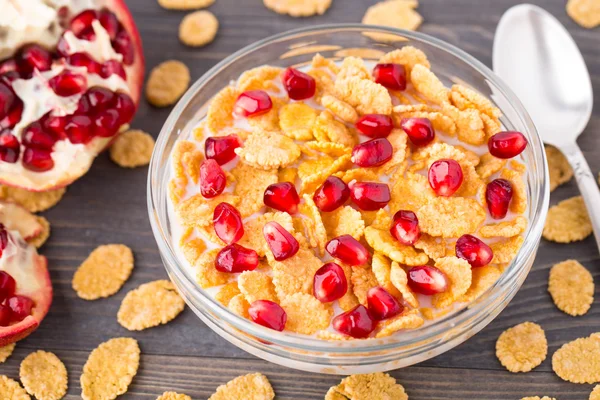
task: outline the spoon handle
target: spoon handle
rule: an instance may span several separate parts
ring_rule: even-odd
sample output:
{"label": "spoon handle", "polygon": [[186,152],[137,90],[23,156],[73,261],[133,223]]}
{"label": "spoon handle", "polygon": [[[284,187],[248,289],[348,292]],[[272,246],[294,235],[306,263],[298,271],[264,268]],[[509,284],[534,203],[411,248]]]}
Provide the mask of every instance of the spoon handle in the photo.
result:
{"label": "spoon handle", "polygon": [[596,241],[600,250],[600,190],[595,177],[592,173],[586,160],[578,145],[575,143],[560,147],[567,158],[573,169],[576,180],[588,212],[592,225]]}

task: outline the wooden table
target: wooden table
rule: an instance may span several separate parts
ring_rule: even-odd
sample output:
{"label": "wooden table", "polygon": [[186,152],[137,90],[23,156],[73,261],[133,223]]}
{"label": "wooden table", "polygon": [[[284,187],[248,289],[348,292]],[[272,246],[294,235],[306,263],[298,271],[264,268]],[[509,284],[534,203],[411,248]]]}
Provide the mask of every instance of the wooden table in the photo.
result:
{"label": "wooden table", "polygon": [[[55,352],[65,363],[69,371],[69,399],[80,398],[79,376],[89,353],[100,343],[113,337],[130,336],[139,340],[143,354],[140,369],[124,399],[154,399],[166,390],[189,394],[194,400],[208,398],[218,386],[239,375],[258,371],[266,374],[272,383],[279,399],[323,399],[329,387],[338,383],[341,377],[300,372],[257,359],[230,344],[212,332],[189,309],[168,325],[136,333],[128,332],[117,323],[116,312],[126,292],[145,282],[166,277],[150,227],[146,207],[146,168],[128,170],[117,167],[103,153],[86,176],[73,184],[60,204],[44,214],[52,223],[52,236],[41,252],[48,257],[55,294],[51,312],[36,332],[18,345],[12,357],[0,367],[0,373],[16,379],[20,362],[30,352],[39,349]],[[444,354],[415,366],[390,372],[404,385],[412,400],[458,399],[519,399],[524,396],[547,395],[562,400],[587,400],[593,385],[577,385],[564,382],[551,371],[551,354],[564,343],[600,330],[600,301],[596,301],[586,316],[574,318],[559,311],[553,304],[547,292],[548,271],[554,263],[575,257],[589,269],[600,282],[600,259],[592,237],[576,244],[562,245],[542,241],[533,270],[514,300],[494,322],[467,342]],[[374,0],[336,0],[324,16],[296,19],[274,14],[265,8],[260,0],[218,0],[210,9],[220,20],[220,29],[215,42],[202,49],[186,48],[177,39],[178,23],[186,13],[162,10],[155,0],[127,0],[144,40],[148,70],[164,60],[179,59],[189,66],[194,80],[229,54],[259,39],[294,28],[315,24],[360,21],[365,10]],[[513,0],[423,0],[419,10],[426,20],[420,31],[457,45],[490,66],[495,28],[503,12],[519,1]],[[107,243],[125,243],[135,251],[136,266],[132,276],[121,291],[111,298],[90,302],[79,299],[71,287],[73,272],[94,247]],[[549,344],[549,356],[538,368],[527,374],[511,374],[500,365],[495,356],[495,341],[502,331],[523,321],[536,321],[545,329]],[[596,98],[600,100],[600,29],[583,30],[564,13],[565,0],[531,0],[551,11],[568,28],[582,51],[592,76]],[[600,112],[597,106],[590,123],[579,142],[594,172],[600,170],[600,141],[594,133],[600,131]],[[170,109],[156,110],[143,101],[133,126],[157,135]],[[552,193],[552,203],[577,194],[577,187],[571,182]],[[515,59],[516,64],[527,61]]]}

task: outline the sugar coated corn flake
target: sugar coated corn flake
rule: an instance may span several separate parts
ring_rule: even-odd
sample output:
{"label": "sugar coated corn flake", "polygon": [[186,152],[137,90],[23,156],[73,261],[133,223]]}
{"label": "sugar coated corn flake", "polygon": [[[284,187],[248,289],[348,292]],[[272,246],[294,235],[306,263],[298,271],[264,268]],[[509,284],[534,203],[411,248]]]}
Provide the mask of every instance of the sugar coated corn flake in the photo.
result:
{"label": "sugar coated corn flake", "polygon": [[335,81],[335,91],[337,96],[342,100],[354,107],[361,114],[383,114],[390,115],[392,111],[392,102],[388,91],[385,87],[370,80],[353,76],[345,79]]}
{"label": "sugar coated corn flake", "polygon": [[214,249],[205,252],[199,257],[193,265],[193,267],[196,271],[196,282],[204,289],[211,287],[222,285],[228,282],[230,274],[219,271],[215,268],[215,259],[220,249]]}
{"label": "sugar coated corn flake", "polygon": [[188,88],[190,81],[190,73],[188,67],[180,61],[174,60],[170,60],[162,63],[155,67],[150,73],[146,86],[146,98],[151,104],[157,107],[165,107],[174,104],[183,94]]}
{"label": "sugar coated corn flake", "polygon": [[512,197],[509,209],[513,212],[517,214],[522,214],[526,211],[527,207],[527,196],[525,183],[523,179],[522,174],[517,171],[510,169],[503,169],[500,173],[500,178],[508,180],[512,186]]}
{"label": "sugar coated corn flake", "polygon": [[331,212],[325,212],[321,214],[323,223],[327,233],[327,237],[330,239],[340,236],[344,234],[349,234],[358,240],[362,237],[364,233],[365,225],[360,212],[349,206],[343,206]]}
{"label": "sugar coated corn flake", "polygon": [[302,293],[311,294],[312,292],[314,274],[323,264],[321,260],[315,256],[311,250],[300,248],[296,255],[283,261],[278,261],[269,259],[269,263],[273,269],[273,282],[278,296],[280,300],[297,293]]}
{"label": "sugar coated corn flake", "polygon": [[236,207],[243,217],[247,217],[259,211],[264,206],[263,197],[264,192],[267,187],[272,184],[277,183],[278,179],[278,173],[276,169],[266,170],[260,168],[256,168],[243,162],[238,162],[231,172],[236,181],[233,193],[240,198]]}
{"label": "sugar coated corn flake", "polygon": [[286,14],[295,17],[307,17],[315,15],[323,15],[331,5],[332,0],[263,0],[265,6],[269,9],[279,14]]}
{"label": "sugar coated corn flake", "polygon": [[216,197],[209,199],[204,198],[200,193],[198,193],[177,205],[176,210],[182,224],[187,227],[193,227],[202,228],[213,224],[213,218],[214,210],[219,203],[226,202],[236,207],[240,200],[238,196],[227,193],[223,193]]}
{"label": "sugar coated corn flake", "polygon": [[301,102],[290,103],[281,107],[279,111],[279,125],[282,133],[292,139],[305,141],[313,138],[312,130],[318,116],[317,110]]}
{"label": "sugar coated corn flake", "polygon": [[286,329],[292,332],[310,335],[327,328],[333,315],[333,310],[329,304],[322,303],[310,294],[301,293],[297,293],[283,299],[281,305],[287,315]]}
{"label": "sugar coated corn flake", "polygon": [[140,130],[130,130],[118,136],[110,147],[109,152],[111,160],[121,167],[128,168],[133,168],[141,166],[148,165],[150,161],[154,147],[154,140],[152,136]]}
{"label": "sugar coated corn flake", "polygon": [[229,300],[228,308],[235,314],[245,318],[249,318],[249,309],[250,305],[243,294],[239,293],[241,294],[236,295]]}
{"label": "sugar coated corn flake", "polygon": [[240,274],[238,278],[238,284],[239,290],[245,297],[248,302],[252,303],[257,300],[267,300],[275,302],[279,302],[271,277],[264,272],[256,271],[245,271]]}
{"label": "sugar coated corn flake", "polygon": [[0,200],[5,200],[19,204],[28,211],[34,213],[44,211],[56,205],[62,198],[66,192],[66,187],[64,188],[41,192],[32,192],[20,188],[0,185]]}
{"label": "sugar coated corn flake", "polygon": [[[368,8],[362,19],[362,24],[379,25],[400,29],[415,30],[421,25],[423,18],[415,9],[418,5],[418,1],[402,0],[387,0],[375,4]],[[391,42],[403,40],[402,36],[392,34],[374,33],[365,34],[377,41]]]}
{"label": "sugar coated corn flake", "polygon": [[419,221],[419,225],[422,231],[432,236],[448,238],[457,238],[463,235],[476,231],[486,218],[486,213],[482,206],[475,200],[471,198],[457,197],[433,197],[427,204],[416,210]]}
{"label": "sugar coated corn flake", "polygon": [[134,267],[134,258],[131,249],[124,245],[118,244],[102,245],[95,249],[81,265],[74,274],[72,282],[72,286],[80,298],[87,300],[95,300],[101,298],[108,297],[116,293],[122,286],[129,277]]}
{"label": "sugar coated corn flake", "polygon": [[543,237],[548,240],[559,243],[568,243],[582,240],[589,236],[593,230],[586,207],[581,196],[576,196],[558,203],[558,204],[549,208],[543,231]]}
{"label": "sugar coated corn flake", "polygon": [[476,171],[481,179],[487,179],[504,168],[506,164],[506,160],[495,157],[488,152],[480,157],[480,163],[476,167]]}
{"label": "sugar coated corn flake", "polygon": [[115,338],[101,344],[91,352],[83,368],[83,373],[80,379],[82,391],[81,395],[84,400],[113,399],[120,395],[124,394],[127,390],[138,370],[140,359],[140,350],[137,340],[130,338]]}
{"label": "sugar coated corn flake", "polygon": [[254,373],[238,377],[230,381],[224,385],[219,386],[216,391],[208,400],[235,400],[239,399],[256,400],[271,400],[275,398],[275,394],[271,385],[266,376],[259,373]]}
{"label": "sugar coated corn flake", "polygon": [[333,142],[351,148],[357,144],[358,144],[358,135],[347,128],[342,122],[335,119],[331,113],[327,111],[323,111],[318,116],[313,127],[313,136],[320,142]]}
{"label": "sugar coated corn flake", "polygon": [[420,64],[429,69],[431,67],[427,57],[423,51],[412,46],[403,46],[402,48],[394,50],[384,55],[379,59],[378,63],[392,63],[404,65],[408,77],[410,73],[415,65]]}
{"label": "sugar coated corn flake", "polygon": [[299,158],[301,153],[300,148],[292,139],[276,132],[264,131],[261,130],[253,132],[244,143],[243,147],[235,149],[235,152],[248,164],[257,168],[261,168],[266,170],[289,166]]}
{"label": "sugar coated corn flake", "polygon": [[351,280],[354,293],[360,304],[367,306],[367,294],[368,290],[379,285],[376,277],[372,270],[368,268],[364,268],[354,267],[351,273]]}
{"label": "sugar coated corn flake", "polygon": [[347,284],[347,290],[345,294],[338,300],[338,304],[343,311],[348,311],[354,308],[360,304],[354,292],[352,280],[352,273],[353,267],[342,263],[338,260],[337,262],[340,266],[344,272]]}
{"label": "sugar coated corn flake", "polygon": [[372,257],[371,264],[371,269],[376,278],[376,279],[380,286],[384,288],[390,294],[395,297],[399,297],[402,295],[400,293],[392,283],[390,278],[392,262],[384,255],[380,253],[374,253]]}
{"label": "sugar coated corn flake", "polygon": [[245,221],[244,226],[244,234],[239,244],[247,248],[252,249],[257,252],[260,257],[265,256],[269,250],[263,235],[263,227],[269,222],[274,221],[278,223],[289,232],[293,234],[294,232],[294,227],[292,218],[288,213],[280,212],[267,212],[255,218]]}
{"label": "sugar coated corn flake", "polygon": [[160,396],[155,400],[192,400],[191,397],[184,394],[180,394],[175,392],[169,391],[170,392],[165,392]]}
{"label": "sugar coated corn flake", "polygon": [[446,276],[448,280],[448,289],[444,292],[433,295],[432,300],[432,304],[438,308],[444,308],[459,300],[468,290],[471,286],[472,280],[472,273],[470,264],[466,260],[456,257],[451,256],[439,259],[435,263],[435,267],[442,271]]}
{"label": "sugar coated corn flake", "polygon": [[568,161],[561,151],[555,147],[550,145],[545,145],[545,151],[548,163],[550,182],[550,191],[554,190],[559,186],[571,180],[573,176],[573,171]]}
{"label": "sugar coated corn flake", "polygon": [[276,80],[278,80],[283,71],[281,68],[272,66],[261,66],[246,71],[240,76],[237,82],[237,87],[239,91],[262,90],[272,90],[277,87]]}
{"label": "sugar coated corn flake", "polygon": [[19,383],[11,379],[4,375],[0,375],[0,393],[2,393],[5,399],[16,400],[31,400],[31,398],[23,388],[19,384]]}
{"label": "sugar coated corn flake", "polygon": [[527,372],[540,365],[546,357],[548,350],[548,346],[545,334],[542,328],[537,324],[530,322],[525,322],[505,330],[499,337],[496,343],[496,355],[501,364],[508,370],[513,373],[522,372]]}
{"label": "sugar coated corn flake", "polygon": [[437,76],[426,67],[421,64],[416,64],[411,72],[410,78],[416,90],[432,102],[440,105],[448,101],[449,95],[449,91],[437,77]]}
{"label": "sugar coated corn flake", "polygon": [[233,281],[226,284],[222,286],[216,294],[215,299],[223,305],[227,306],[232,299],[232,298],[241,293],[237,282]]}
{"label": "sugar coated corn flake", "polygon": [[[341,399],[383,399],[408,400],[408,396],[405,391],[403,386],[387,373],[377,372],[378,373],[352,375],[343,379],[339,385],[335,387],[335,391],[342,396]],[[338,400],[334,397],[329,398]]]}
{"label": "sugar coated corn flake", "polygon": [[184,17],[179,26],[179,38],[182,43],[188,46],[195,47],[201,47],[206,45],[213,41],[217,33],[219,26],[219,22],[215,15],[209,11],[203,10],[190,13]]}
{"label": "sugar coated corn flake", "polygon": [[354,108],[347,103],[331,95],[325,94],[321,99],[321,104],[332,113],[339,118],[345,122],[354,124],[359,119],[358,114]]}
{"label": "sugar coated corn flake", "polygon": [[67,370],[62,361],[53,353],[42,351],[37,351],[30,354],[21,362],[19,373],[20,379],[24,387],[28,393],[34,396],[39,400],[60,400],[66,395],[68,382]]}
{"label": "sugar coated corn flake", "polygon": [[235,103],[241,91],[232,86],[227,86],[217,93],[213,98],[209,105],[206,120],[208,129],[213,132],[218,132],[223,129],[232,126],[234,121],[233,112]]}
{"label": "sugar coated corn flake", "polygon": [[416,243],[415,241],[414,247],[421,250],[431,258],[431,259],[436,260],[440,258],[445,257],[447,252],[446,245],[445,241],[440,238],[436,238],[425,233],[422,233]]}
{"label": "sugar coated corn flake", "polygon": [[394,262],[391,265],[390,276],[391,282],[394,287],[400,292],[404,301],[414,308],[419,308],[419,302],[416,294],[412,291],[408,285],[408,277],[406,272],[398,263]]}
{"label": "sugar coated corn flake", "polygon": [[183,243],[181,246],[182,251],[187,261],[193,266],[196,262],[205,251],[206,249],[206,244],[204,240],[200,238],[196,238]]}
{"label": "sugar coated corn flake", "polygon": [[122,302],[117,315],[118,322],[127,329],[133,331],[137,331],[167,323],[172,320],[183,311],[185,304],[184,300],[180,297],[173,283],[167,280],[159,280],[146,283],[131,291],[126,295]]}
{"label": "sugar coated corn flake", "polygon": [[594,287],[594,283],[592,275],[585,267],[575,260],[567,260],[553,266],[550,271],[548,286],[548,290],[556,306],[562,311],[573,316],[585,315],[593,303]]}
{"label": "sugar coated corn flake", "polygon": [[526,230],[528,222],[526,218],[521,216],[517,216],[517,217],[511,220],[492,224],[485,225],[481,227],[480,232],[481,236],[485,238],[500,237],[511,237],[516,236],[522,234]]}
{"label": "sugar coated corn flake", "polygon": [[460,297],[458,301],[461,302],[470,302],[476,299],[490,288],[498,280],[502,273],[499,268],[491,265],[481,267],[472,269],[472,281],[471,285],[465,294]]}
{"label": "sugar coated corn flake", "polygon": [[497,264],[508,263],[512,261],[516,256],[524,241],[524,238],[521,236],[515,236],[510,238],[498,241],[491,243],[490,247],[492,250],[494,255],[492,261],[493,264]]}
{"label": "sugar coated corn flake", "polygon": [[16,345],[16,343],[12,343],[7,345],[0,347],[0,364],[5,362],[12,354]]}
{"label": "sugar coated corn flake", "polygon": [[399,210],[410,210],[414,212],[427,204],[436,197],[426,177],[422,175],[414,173],[407,173],[406,176],[396,180],[391,188],[391,200],[389,204],[390,209],[393,213]]}
{"label": "sugar coated corn flake", "polygon": [[329,165],[302,179],[301,189],[302,193],[309,194],[313,194],[329,176],[346,169],[351,165],[351,154],[345,154],[332,161]]}
{"label": "sugar coated corn flake", "polygon": [[485,114],[491,118],[497,118],[501,116],[500,110],[492,104],[492,103],[489,99],[473,89],[459,84],[454,84],[451,89],[453,94],[458,94],[463,101],[460,105],[455,103],[454,105],[463,110],[471,108],[475,109]]}
{"label": "sugar coated corn flake", "polygon": [[567,14],[578,24],[585,28],[591,29],[600,25],[600,4],[594,0],[569,0],[566,6]]}
{"label": "sugar coated corn flake", "polygon": [[565,344],[554,353],[552,357],[552,368],[557,375],[563,380],[575,383],[586,383],[590,384],[600,382],[600,333],[593,333],[588,337],[580,338]]}
{"label": "sugar coated corn flake", "polygon": [[424,253],[417,252],[413,247],[401,244],[390,235],[389,230],[381,230],[370,226],[365,229],[365,238],[367,242],[375,251],[383,253],[392,260],[402,264],[413,266],[426,264],[430,258]]}
{"label": "sugar coated corn flake", "polygon": [[422,316],[420,316],[417,310],[409,310],[411,311],[406,311],[392,318],[380,322],[378,330],[376,334],[376,338],[388,337],[401,330],[410,329],[415,329],[420,327],[424,324],[424,320]]}
{"label": "sugar coated corn flake", "polygon": [[590,392],[589,400],[600,400],[600,385],[596,385],[591,393]]}
{"label": "sugar coated corn flake", "polygon": [[318,249],[321,254],[324,254],[325,248],[328,238],[326,229],[324,224],[319,210],[314,202],[313,197],[305,193],[303,196],[304,203],[300,207],[300,211],[307,216],[313,221],[313,227]]}

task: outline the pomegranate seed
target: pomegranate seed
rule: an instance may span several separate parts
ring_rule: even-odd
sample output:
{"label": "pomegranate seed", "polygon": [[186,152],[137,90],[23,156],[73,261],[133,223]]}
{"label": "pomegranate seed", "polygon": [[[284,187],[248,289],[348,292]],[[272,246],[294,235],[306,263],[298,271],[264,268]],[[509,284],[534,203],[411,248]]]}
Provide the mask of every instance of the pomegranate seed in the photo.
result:
{"label": "pomegranate seed", "polygon": [[484,266],[490,263],[493,258],[493,251],[488,245],[476,237],[468,234],[465,234],[457,240],[455,247],[456,256],[465,260],[468,261],[472,268],[476,268]]}
{"label": "pomegranate seed", "polygon": [[121,63],[115,60],[110,60],[103,63],[100,72],[100,76],[106,79],[107,78],[114,74],[119,75],[122,79],[126,81],[127,79],[126,71],[125,70]]}
{"label": "pomegranate seed", "polygon": [[21,72],[29,76],[34,70],[43,71],[50,70],[52,62],[51,54],[44,48],[36,44],[24,46],[17,55],[17,63]]}
{"label": "pomegranate seed", "polygon": [[272,101],[268,94],[262,90],[249,90],[251,91],[246,91],[240,94],[237,99],[234,106],[234,114],[243,117],[251,117],[266,113],[272,108]]}
{"label": "pomegranate seed", "polygon": [[447,197],[452,196],[460,187],[463,181],[463,172],[459,163],[452,159],[442,159],[434,162],[430,167],[428,173],[428,180],[431,187],[437,195]]}
{"label": "pomegranate seed", "polygon": [[263,230],[263,235],[276,261],[282,261],[295,255],[299,249],[299,244],[295,237],[291,234],[277,222],[272,221],[264,225]]}
{"label": "pomegranate seed", "polygon": [[369,260],[369,254],[366,248],[362,244],[349,234],[345,234],[332,239],[326,245],[326,250],[331,256],[340,260],[344,263],[353,266],[363,265]]}
{"label": "pomegranate seed", "polygon": [[13,128],[21,119],[23,108],[23,102],[18,98],[14,105],[10,111],[4,118],[0,119],[0,128]]}
{"label": "pomegranate seed", "polygon": [[246,248],[235,243],[233,243],[223,248],[218,254],[215,260],[215,268],[219,271],[229,273],[237,273],[245,271],[253,271],[258,265],[259,259],[258,255],[254,250]]}
{"label": "pomegranate seed", "polygon": [[226,176],[224,172],[215,160],[207,159],[200,165],[200,191],[203,197],[208,198],[212,198],[222,193],[226,186]]}
{"label": "pomegranate seed", "polygon": [[17,79],[21,78],[20,74],[16,71],[9,71],[2,74],[0,74],[0,81],[7,85],[12,87],[12,82],[13,82]]}
{"label": "pomegranate seed", "polygon": [[[8,244],[8,233],[4,225],[0,223],[0,256],[1,258],[3,252],[6,248]],[[1,283],[0,285],[0,289],[2,287]]]}
{"label": "pomegranate seed", "polygon": [[123,125],[131,121],[135,113],[136,107],[131,97],[124,93],[120,92],[116,94],[113,106],[115,110],[119,113],[120,117],[120,124]]}
{"label": "pomegranate seed", "polygon": [[9,298],[6,303],[10,308],[12,312],[12,321],[21,321],[31,314],[32,309],[34,305],[33,300],[28,297],[21,295],[16,295]]}
{"label": "pomegranate seed", "polygon": [[213,222],[216,235],[227,244],[231,244],[240,240],[244,234],[243,224],[241,215],[235,207],[227,203],[223,202],[216,206],[213,215]]}
{"label": "pomegranate seed", "polygon": [[411,142],[416,146],[420,147],[429,144],[435,137],[435,132],[432,125],[430,120],[427,118],[403,118],[401,121],[401,127],[406,133]]}
{"label": "pomegranate seed", "polygon": [[52,150],[54,145],[57,140],[52,134],[44,131],[41,124],[38,122],[34,122],[25,129],[22,134],[22,142],[24,146],[32,148],[47,150]]}
{"label": "pomegranate seed", "polygon": [[272,301],[266,300],[255,300],[250,306],[248,310],[249,315],[252,321],[258,324],[277,331],[283,331],[287,320],[287,314],[280,305]]}
{"label": "pomegranate seed", "polygon": [[501,219],[506,216],[513,194],[512,184],[508,180],[502,179],[495,179],[486,186],[486,201],[490,215],[495,219]]}
{"label": "pomegranate seed", "polygon": [[338,264],[331,262],[324,265],[315,272],[313,283],[313,293],[315,298],[324,303],[335,301],[346,294],[348,286],[345,274],[342,268]]}
{"label": "pomegranate seed", "polygon": [[81,34],[87,30],[90,30],[92,27],[92,22],[98,18],[98,14],[95,10],[89,9],[83,11],[72,18],[69,28],[73,33],[73,34],[79,38],[81,38]]}
{"label": "pomegranate seed", "polygon": [[[13,296],[16,290],[16,282],[11,275],[4,271],[0,271],[0,303],[9,298]],[[6,235],[6,230],[4,230],[4,234]]]}
{"label": "pomegranate seed", "polygon": [[388,292],[383,287],[373,287],[367,291],[367,299],[369,314],[377,321],[388,319],[400,314],[405,308],[399,303],[397,299]]}
{"label": "pomegranate seed", "polygon": [[367,338],[375,328],[377,323],[373,319],[369,313],[368,309],[364,305],[359,305],[351,310],[335,317],[332,322],[334,329],[343,334],[356,338]]}
{"label": "pomegranate seed", "polygon": [[99,20],[101,24],[105,29],[108,33],[111,40],[115,39],[119,29],[120,25],[118,20],[115,14],[107,10],[102,10],[99,14]]}
{"label": "pomegranate seed", "polygon": [[47,171],[53,168],[54,162],[51,156],[51,152],[47,150],[38,149],[30,148],[26,148],[23,154],[23,166],[27,169],[32,171],[39,172]]}
{"label": "pomegranate seed", "polygon": [[377,138],[365,142],[355,146],[352,152],[351,161],[361,167],[376,167],[384,164],[392,158],[394,150],[390,142],[385,138]]}
{"label": "pomegranate seed", "polygon": [[107,108],[113,102],[115,98],[115,94],[111,91],[107,89],[98,87],[91,88],[81,97],[78,108],[78,112],[87,113],[91,111],[94,112],[98,112],[103,110]]}
{"label": "pomegranate seed", "polygon": [[120,126],[120,115],[116,110],[112,109],[108,109],[98,113],[94,118],[93,134],[96,136],[105,137],[111,137],[115,135],[118,131]]}
{"label": "pomegranate seed", "polygon": [[56,137],[61,138],[66,138],[64,131],[65,126],[68,120],[67,116],[51,116],[47,113],[46,116],[41,119],[42,125],[44,130],[46,130],[51,133]]}
{"label": "pomegranate seed", "polygon": [[8,326],[10,323],[12,319],[12,312],[10,308],[6,305],[4,305],[0,304],[0,327],[3,326]]}
{"label": "pomegranate seed", "polygon": [[298,205],[300,201],[298,194],[294,185],[289,182],[270,184],[265,190],[263,198],[265,205],[276,210],[286,212],[290,214],[295,214],[298,210]]}
{"label": "pomegranate seed", "polygon": [[333,176],[329,176],[322,185],[318,188],[313,197],[313,200],[318,208],[322,211],[327,212],[333,211],[344,204],[350,196],[350,190],[344,181],[338,177]]}
{"label": "pomegranate seed", "polygon": [[384,183],[370,182],[351,182],[350,187],[350,193],[352,200],[361,210],[368,211],[374,211],[385,207],[391,199],[388,185]]}
{"label": "pomegranate seed", "polygon": [[71,55],[66,56],[66,62],[73,66],[86,67],[89,73],[100,74],[102,69],[102,65],[94,60],[86,53],[76,53]]}
{"label": "pomegranate seed", "polygon": [[314,96],[316,89],[316,83],[314,78],[307,74],[290,67],[288,67],[284,72],[282,76],[282,82],[290,98],[294,100],[301,100],[310,98]]}
{"label": "pomegranate seed", "polygon": [[442,271],[432,266],[424,265],[422,266],[415,266],[408,271],[408,285],[415,292],[426,295],[431,295],[443,292],[448,288],[448,281],[446,276]]}
{"label": "pomegranate seed", "polygon": [[401,243],[407,245],[414,245],[420,237],[420,231],[418,219],[414,212],[407,210],[399,210],[394,216],[390,232],[393,237]]}
{"label": "pomegranate seed", "polygon": [[223,165],[232,160],[236,157],[235,149],[241,147],[242,143],[239,137],[233,134],[221,137],[210,137],[205,140],[205,155],[207,159],[214,159],[219,165]]}
{"label": "pomegranate seed", "polygon": [[2,130],[0,133],[0,160],[9,163],[14,163],[18,160],[20,153],[20,145],[18,139],[12,134],[10,130]]}
{"label": "pomegranate seed", "polygon": [[0,82],[0,118],[4,118],[9,112],[15,103],[16,97],[11,88],[4,84]]}
{"label": "pomegranate seed", "polygon": [[406,89],[406,71],[404,65],[391,63],[385,63],[383,64],[377,64],[373,70],[373,75],[375,82],[389,89],[402,91]]}
{"label": "pomegranate seed", "polygon": [[92,120],[88,116],[84,115],[72,115],[64,126],[64,130],[69,140],[74,144],[86,144],[93,138],[92,131]]}
{"label": "pomegranate seed", "polygon": [[87,79],[82,75],[74,73],[70,71],[64,71],[64,72],[52,78],[48,82],[49,86],[52,88],[57,95],[65,97],[71,96],[82,92],[86,89],[87,83]]}
{"label": "pomegranate seed", "polygon": [[116,52],[123,56],[123,63],[126,65],[130,65],[134,63],[135,57],[135,51],[130,37],[126,30],[123,29],[117,33],[116,38],[112,41],[112,45]]}
{"label": "pomegranate seed", "polygon": [[524,150],[528,143],[526,138],[522,133],[514,131],[506,131],[504,132],[499,132],[488,139],[488,146],[489,152],[494,156],[498,158],[507,159],[512,158],[520,154]]}
{"label": "pomegranate seed", "polygon": [[11,72],[16,72],[18,68],[16,60],[13,58],[0,62],[0,75],[2,75]]}
{"label": "pomegranate seed", "polygon": [[363,134],[369,137],[374,138],[383,138],[388,136],[391,132],[393,128],[393,120],[389,116],[382,114],[367,114],[363,116],[356,122],[355,127]]}

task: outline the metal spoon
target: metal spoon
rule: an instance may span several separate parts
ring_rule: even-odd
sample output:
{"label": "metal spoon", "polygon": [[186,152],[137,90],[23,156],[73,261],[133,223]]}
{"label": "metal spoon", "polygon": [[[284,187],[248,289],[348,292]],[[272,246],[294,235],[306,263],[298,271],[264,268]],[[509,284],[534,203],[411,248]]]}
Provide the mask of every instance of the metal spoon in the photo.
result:
{"label": "metal spoon", "polygon": [[590,77],[583,58],[573,39],[557,19],[541,8],[530,4],[522,4],[509,9],[502,17],[496,31],[493,49],[493,69],[511,88],[521,100],[534,122],[544,141],[560,149],[564,154],[573,168],[577,183],[591,219],[597,244],[600,249],[600,192],[594,176],[576,142],[577,138],[587,125],[591,115],[593,103],[593,95]]}

